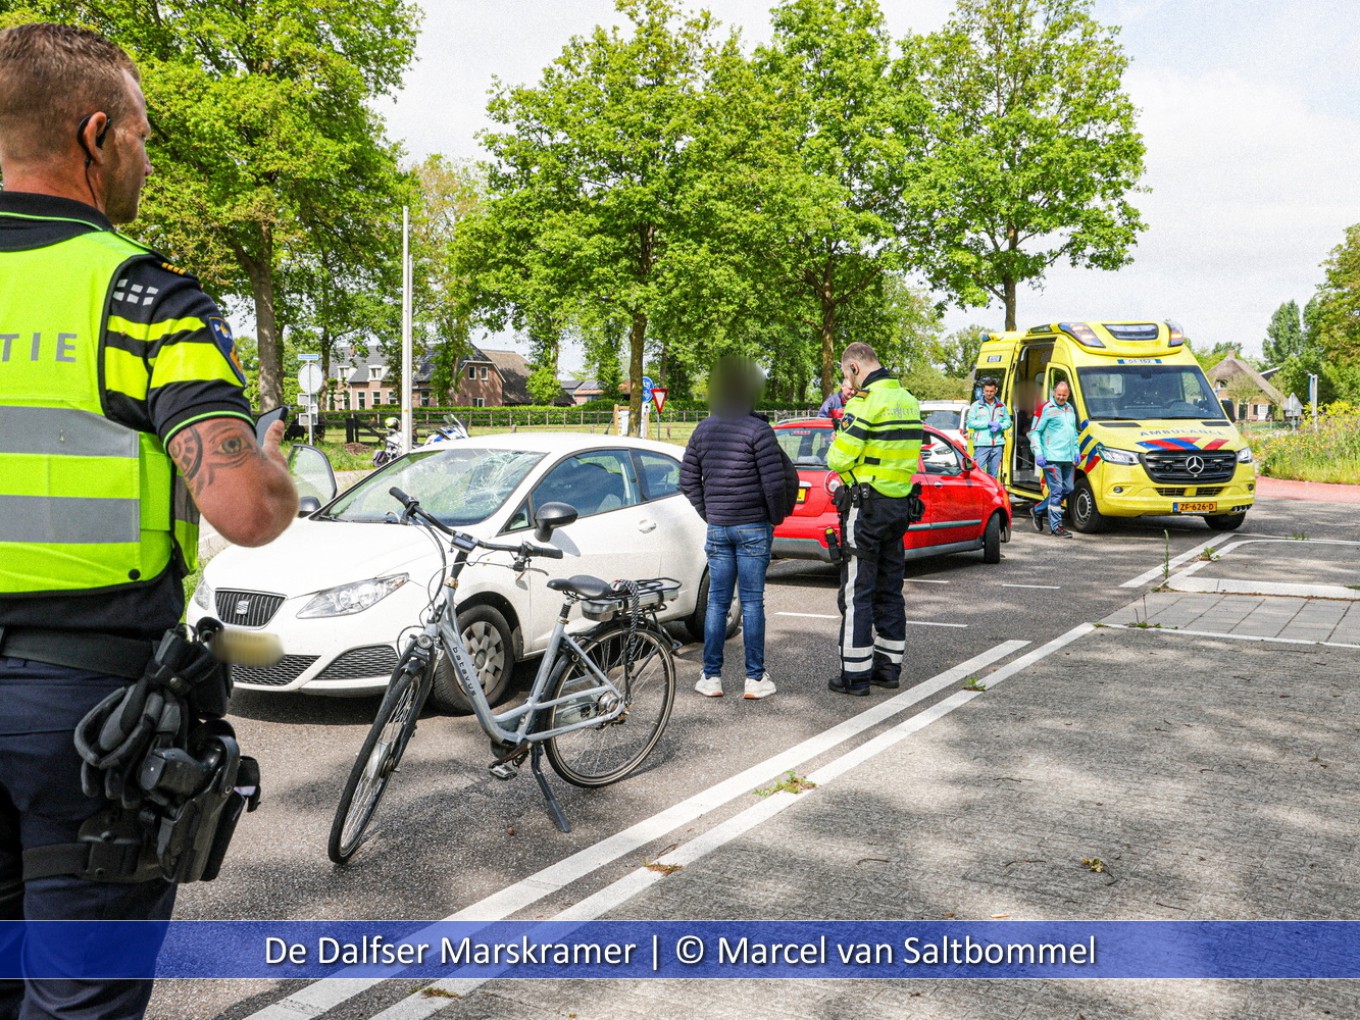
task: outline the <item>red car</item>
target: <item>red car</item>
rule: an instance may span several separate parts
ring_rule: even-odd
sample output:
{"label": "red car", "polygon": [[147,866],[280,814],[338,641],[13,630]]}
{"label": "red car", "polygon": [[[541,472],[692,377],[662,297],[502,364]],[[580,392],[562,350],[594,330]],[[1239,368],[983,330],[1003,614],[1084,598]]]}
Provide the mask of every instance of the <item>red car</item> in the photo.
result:
{"label": "red car", "polygon": [[[1007,492],[940,432],[927,426],[916,480],[927,509],[923,519],[910,527],[904,541],[907,559],[982,549],[984,563],[994,564],[1000,561],[1000,543],[1010,540],[1011,508]],[[841,483],[839,475],[826,469],[826,456],[835,433],[830,418],[788,420],[774,426],[776,438],[798,469],[800,484],[799,501],[792,514],[774,529],[773,557],[832,561],[826,533],[829,527],[839,536],[839,519],[831,497]]]}

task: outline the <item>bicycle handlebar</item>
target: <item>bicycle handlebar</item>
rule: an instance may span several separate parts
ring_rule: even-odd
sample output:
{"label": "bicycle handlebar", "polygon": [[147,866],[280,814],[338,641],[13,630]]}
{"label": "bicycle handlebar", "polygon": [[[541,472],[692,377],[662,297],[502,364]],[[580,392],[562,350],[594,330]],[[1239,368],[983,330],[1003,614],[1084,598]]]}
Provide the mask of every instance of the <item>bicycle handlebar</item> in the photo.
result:
{"label": "bicycle handlebar", "polygon": [[528,559],[535,556],[540,556],[551,559],[562,559],[564,554],[561,549],[551,546],[543,546],[525,542],[516,544],[506,543],[492,543],[464,533],[454,531],[422,508],[417,500],[403,492],[400,488],[394,486],[389,489],[389,494],[403,504],[408,515],[419,518],[455,540],[461,539],[460,545],[465,545],[469,548],[478,547],[490,551],[501,551],[513,554],[519,559]]}

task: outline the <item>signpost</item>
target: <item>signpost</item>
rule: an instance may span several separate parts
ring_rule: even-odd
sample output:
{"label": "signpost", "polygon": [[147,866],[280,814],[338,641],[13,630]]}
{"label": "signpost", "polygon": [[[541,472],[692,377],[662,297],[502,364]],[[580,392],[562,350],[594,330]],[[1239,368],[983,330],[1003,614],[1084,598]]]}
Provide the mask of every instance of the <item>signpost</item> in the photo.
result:
{"label": "signpost", "polygon": [[313,441],[313,429],[317,413],[316,395],[322,387],[324,380],[321,368],[317,361],[319,355],[302,355],[299,359],[304,361],[296,379],[305,397],[309,446]]}
{"label": "signpost", "polygon": [[1295,394],[1291,393],[1287,399],[1284,406],[1284,412],[1286,417],[1296,429],[1298,425],[1298,420],[1302,414],[1303,406]]}

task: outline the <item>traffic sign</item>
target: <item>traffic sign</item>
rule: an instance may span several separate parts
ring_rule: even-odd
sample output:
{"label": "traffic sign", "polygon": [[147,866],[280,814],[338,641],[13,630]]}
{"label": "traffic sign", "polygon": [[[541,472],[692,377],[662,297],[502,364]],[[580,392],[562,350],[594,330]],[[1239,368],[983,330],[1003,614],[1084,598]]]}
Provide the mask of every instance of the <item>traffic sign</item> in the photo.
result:
{"label": "traffic sign", "polygon": [[310,396],[316,394],[321,388],[323,381],[322,370],[318,364],[310,362],[303,365],[298,374],[298,383],[303,392]]}
{"label": "traffic sign", "polygon": [[651,397],[659,414],[664,410],[664,406],[668,393],[668,388],[653,387],[651,391]]}
{"label": "traffic sign", "polygon": [[642,403],[651,402],[654,389],[654,381],[649,377],[644,376],[642,379]]}
{"label": "traffic sign", "polygon": [[297,355],[300,363],[316,362],[320,360],[321,355],[318,353],[301,353]]}

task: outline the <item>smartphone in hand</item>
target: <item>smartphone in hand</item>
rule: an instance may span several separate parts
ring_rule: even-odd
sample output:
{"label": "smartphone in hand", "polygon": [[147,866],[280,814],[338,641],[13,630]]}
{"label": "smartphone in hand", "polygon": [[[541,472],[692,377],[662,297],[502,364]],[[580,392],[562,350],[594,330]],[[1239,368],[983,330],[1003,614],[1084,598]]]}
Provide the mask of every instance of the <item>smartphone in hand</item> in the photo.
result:
{"label": "smartphone in hand", "polygon": [[255,431],[257,442],[262,445],[268,430],[275,421],[287,421],[289,407],[283,405],[262,413],[256,422]]}

